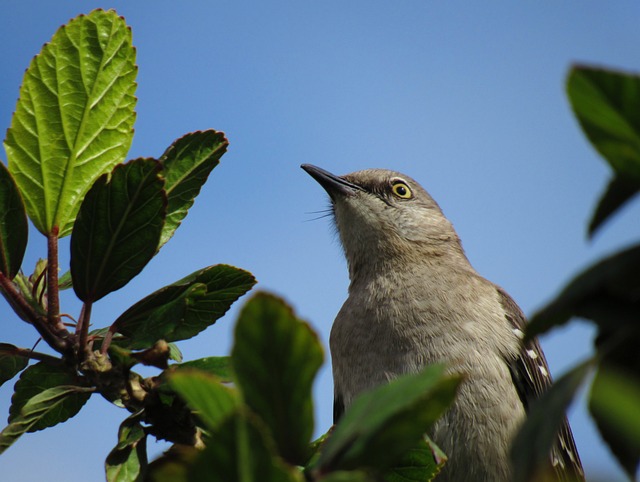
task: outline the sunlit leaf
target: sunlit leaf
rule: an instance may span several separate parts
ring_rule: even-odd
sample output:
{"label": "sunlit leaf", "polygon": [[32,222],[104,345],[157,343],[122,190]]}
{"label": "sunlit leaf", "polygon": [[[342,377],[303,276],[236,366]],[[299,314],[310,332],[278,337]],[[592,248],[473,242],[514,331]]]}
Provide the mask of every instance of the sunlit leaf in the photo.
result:
{"label": "sunlit leaf", "polygon": [[298,320],[290,308],[281,300],[265,293],[260,293],[250,299],[243,308],[236,325],[234,346],[232,350],[232,363],[237,383],[247,404],[268,426],[278,448],[278,453],[287,461],[294,464],[302,464],[308,457],[308,446],[313,430],[313,409],[311,391],[313,380],[323,361],[323,352],[317,336],[307,324]]}
{"label": "sunlit leaf", "polygon": [[14,181],[4,164],[0,161],[0,272],[10,280],[14,278],[20,268],[26,248],[28,237],[28,227],[25,209],[22,199]]}
{"label": "sunlit leaf", "polygon": [[88,398],[93,390],[92,388],[62,385],[51,388],[48,388],[29,399],[16,416],[11,419],[9,424],[0,434],[0,454],[13,444],[18,438],[26,432],[32,432],[39,429],[35,427],[51,426],[53,420],[53,424],[62,422],[69,418],[66,406],[69,399]]}
{"label": "sunlit leaf", "polygon": [[598,203],[597,207],[590,222],[588,232],[591,237],[597,230],[608,218],[628,201],[635,196],[640,188],[640,184],[623,177],[614,177],[610,182]]}
{"label": "sunlit leaf", "polygon": [[55,407],[46,410],[45,414],[39,415],[36,421],[30,424],[27,430],[33,432],[61,423],[76,415],[88,400],[90,393],[80,386],[80,381],[71,368],[63,366],[55,366],[40,362],[25,369],[16,383],[15,390],[9,412],[9,422],[14,422],[24,416],[24,407],[35,397],[42,392],[59,386],[78,387],[78,391],[68,390],[62,401],[56,398]]}
{"label": "sunlit leaf", "polygon": [[168,196],[168,211],[159,246],[163,245],[171,238],[192,205],[202,186],[206,181],[211,171],[219,162],[220,158],[226,151],[228,143],[223,133],[211,130],[190,133],[175,141],[159,159],[163,166],[163,170],[166,181],[166,189]]}
{"label": "sunlit leaf", "polygon": [[231,358],[227,356],[222,357],[207,357],[173,365],[170,368],[170,370],[186,370],[193,369],[205,372],[214,376],[221,382],[232,382],[232,377]]}
{"label": "sunlit leaf", "polygon": [[337,470],[346,470],[367,467],[379,470],[391,469],[410,450],[416,446],[431,426],[445,411],[454,400],[461,377],[447,375],[443,366],[433,365],[416,374],[406,375],[387,384],[361,394],[345,413],[335,428],[333,433],[323,448],[315,470],[322,472]]}
{"label": "sunlit leaf", "polygon": [[119,343],[123,346],[134,349],[150,347],[159,339],[175,341],[191,338],[221,318],[234,302],[255,284],[255,279],[249,272],[227,265],[214,265],[195,272],[184,278],[149,295],[125,311],[115,322],[118,332],[127,338]]}
{"label": "sunlit leaf", "polygon": [[113,11],[96,10],[87,15],[81,15],[60,28],[31,63],[25,74],[15,112],[5,142],[10,170],[23,196],[28,214],[39,231],[46,234],[58,228],[62,236],[69,234],[83,197],[96,179],[123,161],[132,141],[136,82],[135,50],[131,42],[131,33],[124,20]]}
{"label": "sunlit leaf", "polygon": [[143,269],[156,252],[166,213],[166,195],[163,190],[164,183],[160,175],[160,164],[152,159],[138,159],[128,163],[116,166],[110,174],[106,174],[97,180],[84,199],[74,227],[71,242],[71,259],[70,264],[74,291],[81,300],[87,302],[95,301],[125,285]]}

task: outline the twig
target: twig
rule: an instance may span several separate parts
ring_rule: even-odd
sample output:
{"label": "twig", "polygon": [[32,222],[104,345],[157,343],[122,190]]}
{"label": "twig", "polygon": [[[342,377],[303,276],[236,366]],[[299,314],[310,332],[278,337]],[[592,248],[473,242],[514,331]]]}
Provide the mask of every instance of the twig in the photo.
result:
{"label": "twig", "polygon": [[11,348],[5,347],[0,346],[0,352],[24,357],[36,360],[41,361],[50,365],[60,365],[64,364],[63,360],[47,354],[36,352],[31,349],[22,348],[11,346]]}

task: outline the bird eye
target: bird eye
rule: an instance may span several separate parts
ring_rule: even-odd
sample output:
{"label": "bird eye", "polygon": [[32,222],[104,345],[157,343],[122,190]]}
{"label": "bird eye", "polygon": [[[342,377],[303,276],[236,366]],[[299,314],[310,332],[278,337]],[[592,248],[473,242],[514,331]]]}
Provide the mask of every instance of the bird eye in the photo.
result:
{"label": "bird eye", "polygon": [[413,196],[411,191],[409,187],[405,183],[400,181],[397,181],[393,183],[391,188],[393,193],[398,197],[402,199],[409,199]]}

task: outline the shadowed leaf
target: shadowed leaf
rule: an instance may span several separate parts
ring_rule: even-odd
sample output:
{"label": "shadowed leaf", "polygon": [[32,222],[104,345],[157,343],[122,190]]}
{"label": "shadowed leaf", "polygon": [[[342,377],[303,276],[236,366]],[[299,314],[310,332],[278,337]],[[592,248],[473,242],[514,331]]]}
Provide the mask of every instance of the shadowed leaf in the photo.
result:
{"label": "shadowed leaf", "polygon": [[220,382],[227,383],[232,381],[231,357],[224,356],[222,357],[208,357],[172,365],[169,370],[171,371],[186,370],[184,369],[202,371],[215,376]]}
{"label": "shadowed leaf", "polygon": [[588,233],[591,238],[607,218],[615,212],[634,196],[640,189],[640,184],[623,177],[614,177],[610,182],[605,192],[602,196],[594,213],[589,225]]}
{"label": "shadowed leaf", "polygon": [[23,196],[29,216],[38,230],[44,234],[51,233],[56,226],[62,236],[69,234],[83,197],[96,179],[124,160],[133,136],[136,78],[135,51],[131,42],[131,33],[124,20],[113,11],[95,10],[88,15],[79,16],[60,28],[32,61],[24,76],[17,105],[5,142],[10,170]]}
{"label": "shadowed leaf", "polygon": [[97,180],[84,199],[74,227],[71,243],[71,259],[70,264],[74,291],[82,301],[92,302],[124,286],[143,269],[156,252],[166,212],[166,196],[164,192],[159,163],[151,159],[138,159],[125,164],[116,166],[110,175],[106,174]]}
{"label": "shadowed leaf", "polygon": [[20,269],[28,239],[28,227],[25,209],[22,199],[14,181],[4,164],[0,161],[0,273],[4,274],[9,280],[13,279]]}
{"label": "shadowed leaf", "polygon": [[550,463],[549,455],[565,417],[566,412],[577,392],[593,368],[593,361],[589,360],[574,368],[555,381],[553,385],[537,400],[532,404],[526,420],[514,440],[511,453],[514,470],[514,482],[527,482],[533,479],[534,474],[547,470]]}
{"label": "shadowed leaf", "polygon": [[407,451],[395,465],[394,467],[385,473],[385,482],[424,482],[431,481],[442,468],[445,464],[446,458],[439,449],[439,463],[435,462],[434,451],[427,441],[421,440],[415,447]]}
{"label": "shadowed leaf", "polygon": [[76,374],[72,372],[70,368],[63,366],[53,366],[40,362],[25,369],[16,383],[15,390],[9,412],[9,422],[13,422],[23,416],[25,406],[36,396],[47,389],[63,386],[80,388],[74,393],[71,389],[62,401],[56,402],[56,407],[48,410],[46,414],[38,417],[37,422],[29,425],[28,432],[34,432],[61,423],[76,415],[88,400],[90,393],[84,390]]}
{"label": "shadowed leaf", "polygon": [[12,378],[28,366],[28,358],[18,355],[12,353],[18,348],[13,345],[2,343],[0,343],[0,386]]}
{"label": "shadowed leaf", "polygon": [[176,341],[191,338],[212,324],[225,314],[232,304],[255,284],[255,279],[249,272],[227,265],[214,265],[195,272],[184,278],[149,295],[131,307],[117,319],[115,323],[118,332],[125,336],[126,340],[119,341],[119,345],[133,349],[146,348],[153,345],[157,340]]}
{"label": "shadowed leaf", "polygon": [[195,198],[206,181],[211,171],[219,162],[220,158],[226,151],[228,143],[223,133],[211,130],[190,133],[175,141],[160,158],[166,182],[165,188],[168,195],[168,206],[166,222],[161,237],[159,247],[165,244],[172,236],[187,214],[188,210],[193,204]]}
{"label": "shadowed leaf", "polygon": [[446,410],[454,400],[461,378],[447,375],[443,366],[433,365],[416,374],[406,375],[360,395],[345,413],[322,450],[316,469],[321,472],[369,467],[378,470],[387,470],[393,468],[407,452],[416,447],[430,427]]}
{"label": "shadowed leaf", "polygon": [[141,482],[145,477],[147,465],[146,442],[147,435],[139,422],[140,418],[138,414],[134,414],[123,421],[118,430],[118,443],[107,457],[105,463],[107,482]]}
{"label": "shadowed leaf", "polygon": [[323,352],[316,335],[307,324],[297,319],[291,309],[281,300],[265,293],[259,293],[250,299],[243,308],[236,325],[234,346],[232,350],[232,363],[237,383],[247,404],[265,423],[273,436],[280,455],[291,464],[303,464],[307,459],[313,427],[313,408],[311,394],[312,384],[316,374],[323,361]]}

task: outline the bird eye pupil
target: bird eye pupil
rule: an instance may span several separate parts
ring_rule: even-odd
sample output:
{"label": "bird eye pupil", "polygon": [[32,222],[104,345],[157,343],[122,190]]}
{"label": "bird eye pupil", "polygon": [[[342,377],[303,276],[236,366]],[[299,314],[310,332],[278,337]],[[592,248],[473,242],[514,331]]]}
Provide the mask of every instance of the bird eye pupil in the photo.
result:
{"label": "bird eye pupil", "polygon": [[401,186],[399,186],[396,188],[396,192],[401,195],[406,195],[407,191],[405,187]]}

